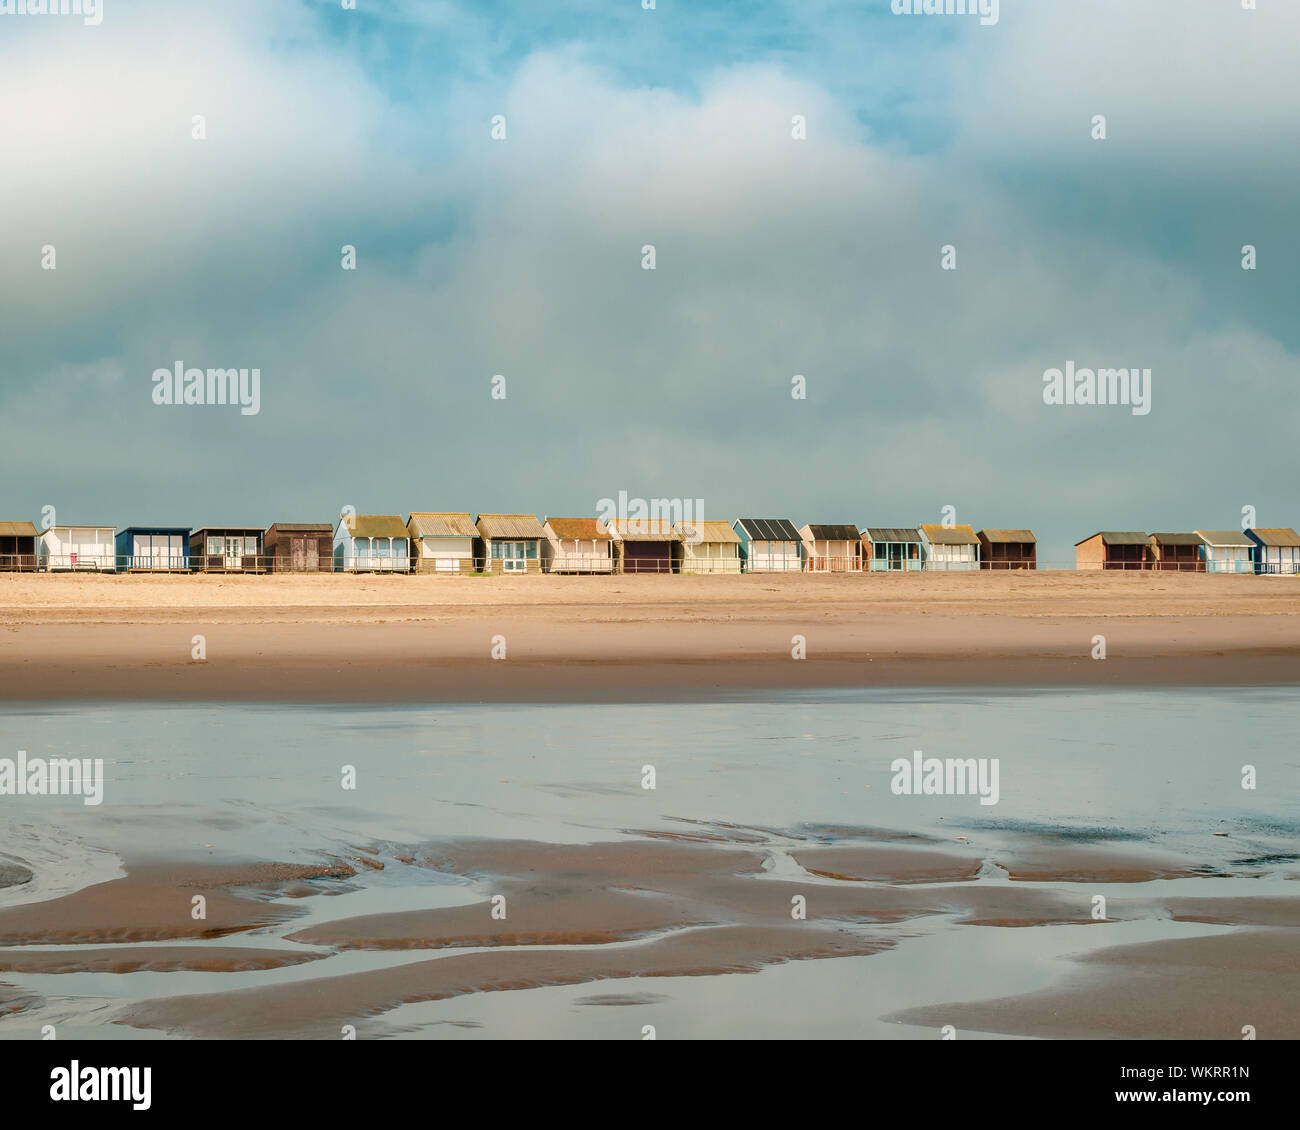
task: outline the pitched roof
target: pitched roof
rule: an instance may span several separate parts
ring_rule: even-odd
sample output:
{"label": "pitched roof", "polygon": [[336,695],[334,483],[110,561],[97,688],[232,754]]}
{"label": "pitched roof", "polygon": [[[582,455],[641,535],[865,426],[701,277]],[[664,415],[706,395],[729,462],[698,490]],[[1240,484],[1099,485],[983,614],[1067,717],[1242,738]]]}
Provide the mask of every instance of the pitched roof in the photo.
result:
{"label": "pitched roof", "polygon": [[1252,547],[1254,544],[1241,529],[1234,530],[1196,530],[1195,533],[1207,544],[1217,547],[1225,547],[1229,546],[1240,547]]}
{"label": "pitched roof", "polygon": [[617,540],[626,541],[681,541],[682,537],[667,519],[646,518],[642,519],[613,519],[607,524]]}
{"label": "pitched roof", "polygon": [[1202,539],[1195,533],[1152,533],[1149,538],[1160,544],[1170,546],[1198,546],[1202,544]]}
{"label": "pitched roof", "polygon": [[405,538],[409,535],[406,526],[398,515],[356,515],[345,519],[342,523],[350,536],[370,538],[379,537]]}
{"label": "pitched roof", "polygon": [[979,541],[970,525],[957,525],[950,527],[933,524],[923,524],[918,527],[932,544],[943,545],[962,545],[979,544]]}
{"label": "pitched roof", "polygon": [[540,539],[545,536],[541,526],[534,514],[479,514],[477,524],[477,530],[483,537],[493,539],[510,539],[529,540]]}
{"label": "pitched roof", "polygon": [[1300,546],[1300,535],[1295,530],[1288,528],[1256,528],[1246,532],[1254,535],[1260,545],[1267,547],[1291,547]]}
{"label": "pitched roof", "polygon": [[917,528],[885,528],[866,528],[865,533],[866,538],[873,543],[880,542],[899,542],[903,543],[920,541],[919,534]]}
{"label": "pitched roof", "polygon": [[692,540],[692,544],[709,543],[717,543],[738,544],[741,540],[726,520],[699,520],[691,522],[677,522],[674,527],[684,540]]}
{"label": "pitched roof", "polygon": [[412,512],[409,516],[408,527],[416,537],[475,537],[478,532],[468,513],[452,512]]}
{"label": "pitched roof", "polygon": [[548,518],[542,525],[549,525],[551,531],[557,538],[579,540],[612,540],[612,536],[606,527],[596,518]]}
{"label": "pitched roof", "polygon": [[736,521],[752,540],[767,541],[802,541],[798,531],[788,519],[741,518]]}
{"label": "pitched roof", "polygon": [[37,533],[36,527],[31,522],[23,521],[15,522],[0,522],[0,536],[11,537],[35,537]]}
{"label": "pitched roof", "polygon": [[1149,545],[1148,536],[1141,532],[1107,532],[1103,531],[1075,543],[1076,547],[1095,537],[1101,537],[1105,545]]}
{"label": "pitched roof", "polygon": [[811,538],[815,540],[838,541],[857,541],[862,536],[856,526],[850,525],[809,525],[805,527],[809,531]]}
{"label": "pitched roof", "polygon": [[1029,529],[985,529],[980,531],[980,536],[986,539],[991,543],[1036,543],[1036,538]]}

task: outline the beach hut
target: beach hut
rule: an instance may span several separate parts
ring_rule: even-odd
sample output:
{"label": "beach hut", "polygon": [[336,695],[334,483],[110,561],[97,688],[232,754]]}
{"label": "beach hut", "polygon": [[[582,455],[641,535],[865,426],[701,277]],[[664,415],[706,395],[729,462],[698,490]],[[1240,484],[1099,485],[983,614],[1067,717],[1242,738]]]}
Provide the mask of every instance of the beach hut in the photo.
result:
{"label": "beach hut", "polygon": [[1300,537],[1295,530],[1288,528],[1268,528],[1264,529],[1247,529],[1243,532],[1255,545],[1254,557],[1256,574],[1285,574],[1292,575],[1300,573]]}
{"label": "beach hut", "polygon": [[407,526],[398,515],[344,515],[334,532],[333,559],[335,571],[348,572],[409,573],[411,568]]}
{"label": "beach hut", "polygon": [[916,528],[898,528],[868,527],[863,531],[862,540],[864,568],[870,571],[919,571],[923,564],[921,538]]}
{"label": "beach hut", "polygon": [[948,571],[974,571],[980,568],[979,552],[980,542],[971,525],[955,525],[950,527],[939,524],[923,524],[917,528],[921,538],[923,566],[925,570]]}
{"label": "beach hut", "polygon": [[412,512],[408,518],[407,527],[411,548],[412,567],[414,572],[450,575],[468,574],[474,571],[474,544],[479,532],[467,512]]}
{"label": "beach hut", "polygon": [[547,518],[543,522],[544,539],[540,544],[544,572],[560,574],[608,574],[614,571],[613,535],[598,518]]}
{"label": "beach hut", "polygon": [[267,529],[264,536],[263,548],[270,570],[274,572],[333,572],[333,526],[329,523],[276,523]]}
{"label": "beach hut", "polygon": [[190,567],[189,550],[189,527],[129,527],[117,532],[115,540],[116,565],[120,570],[131,572],[188,572]]}
{"label": "beach hut", "polygon": [[535,515],[507,514],[479,514],[476,526],[479,536],[475,544],[475,554],[480,571],[497,574],[536,573],[541,572],[540,543],[546,537]]}
{"label": "beach hut", "polygon": [[862,534],[855,525],[817,525],[807,524],[798,530],[802,540],[805,570],[811,572],[860,572],[862,557]]}
{"label": "beach hut", "polygon": [[1203,530],[1194,531],[1202,542],[1204,566],[1208,573],[1253,573],[1255,544],[1241,529],[1223,531]]}
{"label": "beach hut", "polygon": [[734,520],[732,527],[739,537],[743,571],[747,573],[788,572],[802,571],[803,544],[799,532],[788,519],[768,519],[748,518]]}
{"label": "beach hut", "polygon": [[1025,529],[985,529],[978,532],[980,547],[980,565],[983,570],[1036,569],[1036,539],[1032,531]]}
{"label": "beach hut", "polygon": [[674,528],[681,538],[678,548],[677,572],[694,574],[711,573],[737,574],[741,572],[740,537],[725,520],[696,520],[675,522]]}
{"label": "beach hut", "polygon": [[90,571],[115,572],[115,526],[52,525],[42,530],[36,540],[37,567],[46,571]]}
{"label": "beach hut", "polygon": [[265,563],[262,554],[264,531],[262,527],[202,527],[191,532],[189,541],[191,568],[205,572],[256,573],[265,571]]}
{"label": "beach hut", "polygon": [[1151,568],[1156,570],[1188,572],[1205,572],[1205,566],[1202,554],[1204,543],[1199,534],[1192,533],[1154,533],[1148,536],[1151,549]]}
{"label": "beach hut", "polygon": [[1151,546],[1147,534],[1139,532],[1100,532],[1076,544],[1076,569],[1081,570],[1144,570],[1150,567]]}
{"label": "beach hut", "polygon": [[37,566],[37,529],[31,522],[21,521],[0,522],[0,571],[34,571]]}
{"label": "beach hut", "polygon": [[674,548],[680,545],[681,536],[667,518],[638,518],[634,519],[612,519],[607,524],[613,539],[615,571],[622,574],[641,573],[674,573],[674,558],[680,556],[680,551]]}

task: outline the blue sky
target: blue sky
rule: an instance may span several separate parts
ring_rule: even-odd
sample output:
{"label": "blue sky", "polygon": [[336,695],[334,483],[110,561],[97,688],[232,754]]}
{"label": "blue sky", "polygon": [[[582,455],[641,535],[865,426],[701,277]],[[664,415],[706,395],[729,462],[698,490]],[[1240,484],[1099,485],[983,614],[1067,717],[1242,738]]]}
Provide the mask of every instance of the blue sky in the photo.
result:
{"label": "blue sky", "polygon": [[[1097,529],[1233,528],[1248,504],[1264,526],[1300,524],[1296,479],[1300,225],[1295,209],[1300,5],[1228,0],[1002,0],[996,26],[965,17],[894,17],[886,0],[725,3],[607,0],[560,3],[242,3],[198,6],[107,0],[98,28],[68,17],[0,17],[0,143],[7,162],[0,207],[0,518],[33,518],[51,504],[64,521],[188,524],[331,520],[344,505],[366,512],[455,509],[583,516],[614,496],[703,498],[708,518],[760,513],[816,522],[897,525],[939,520],[944,505],[975,526],[1033,526],[1051,560]],[[1043,405],[1041,374],[1067,362],[1153,369],[1152,412]],[[262,411],[153,405],[151,373],[180,359],[187,365],[262,369]],[[358,270],[340,270],[342,245],[357,247]],[[1090,138],[1092,115],[1107,115],[1107,141]],[[1245,243],[1258,246],[1258,270],[1240,269]],[[957,271],[939,269],[943,245],[957,247]],[[807,400],[790,398],[791,375],[807,377]],[[507,139],[490,138],[492,115],[506,115]],[[656,246],[656,271],[641,270],[642,245]],[[193,114],[207,118],[207,140],[190,137]],[[807,119],[807,140],[790,138],[794,114]],[[496,373],[507,376],[507,399],[490,398]],[[40,269],[45,245],[56,247],[57,269]]]}

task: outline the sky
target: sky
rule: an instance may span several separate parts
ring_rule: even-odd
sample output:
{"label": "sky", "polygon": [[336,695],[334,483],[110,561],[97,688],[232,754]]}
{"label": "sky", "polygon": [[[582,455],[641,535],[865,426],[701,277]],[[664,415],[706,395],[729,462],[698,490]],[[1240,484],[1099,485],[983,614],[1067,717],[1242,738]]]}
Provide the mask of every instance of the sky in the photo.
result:
{"label": "sky", "polygon": [[[703,518],[788,517],[795,522],[897,527],[943,521],[1035,530],[1043,562],[1073,562],[1073,543],[1101,530],[1236,529],[1251,506],[1260,526],[1298,526],[1300,175],[1300,5],[1291,0],[1085,0],[1001,0],[995,25],[964,15],[894,15],[889,0],[658,0],[650,11],[637,0],[356,0],[229,0],[219,5],[103,0],[102,17],[0,15],[0,519],[127,525],[263,525],[415,510],[595,515],[606,497],[702,499]],[[1074,366],[1151,369],[1150,407],[1044,403],[1044,372]],[[261,371],[257,414],[227,404],[157,405],[153,373],[177,365]]]}

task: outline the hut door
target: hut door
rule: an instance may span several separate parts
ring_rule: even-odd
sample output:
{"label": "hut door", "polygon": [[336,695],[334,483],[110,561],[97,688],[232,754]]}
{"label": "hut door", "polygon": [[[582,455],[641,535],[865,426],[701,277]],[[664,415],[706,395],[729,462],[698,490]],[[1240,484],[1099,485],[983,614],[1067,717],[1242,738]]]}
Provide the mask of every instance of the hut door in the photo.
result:
{"label": "hut door", "polygon": [[291,540],[291,567],[293,571],[307,571],[315,568],[316,562],[309,557],[308,548],[315,543],[304,537],[296,537]]}
{"label": "hut door", "polygon": [[243,538],[227,537],[225,541],[224,564],[227,569],[238,569],[242,567],[242,556]]}

